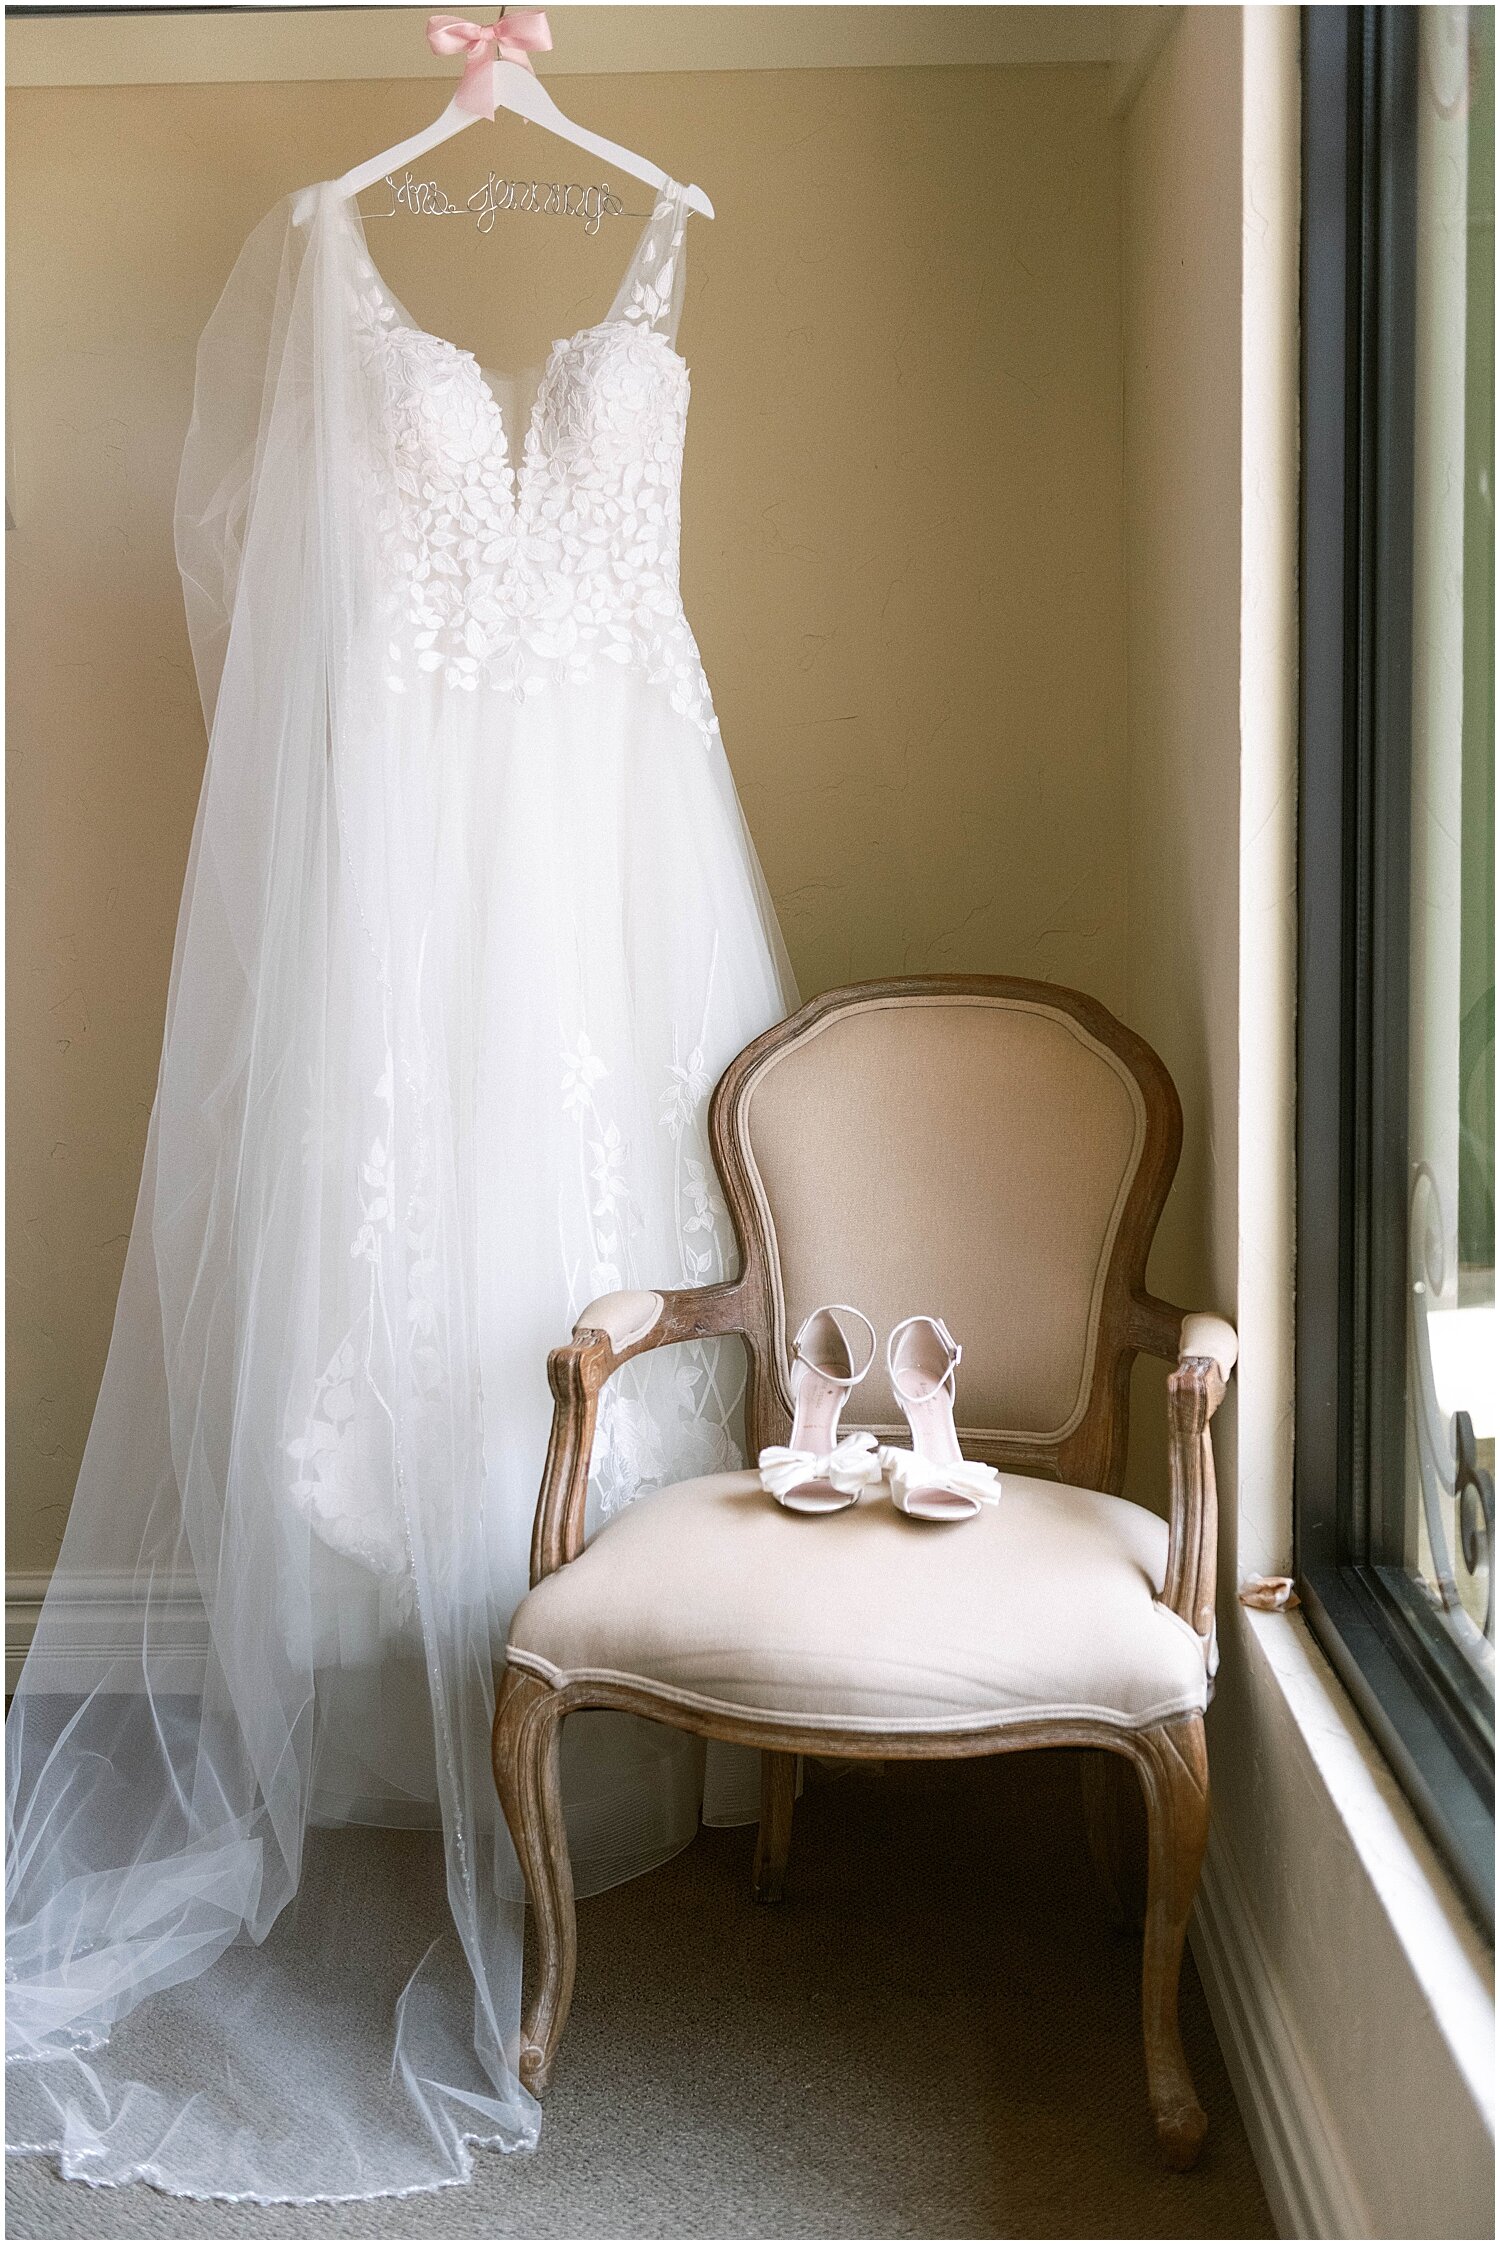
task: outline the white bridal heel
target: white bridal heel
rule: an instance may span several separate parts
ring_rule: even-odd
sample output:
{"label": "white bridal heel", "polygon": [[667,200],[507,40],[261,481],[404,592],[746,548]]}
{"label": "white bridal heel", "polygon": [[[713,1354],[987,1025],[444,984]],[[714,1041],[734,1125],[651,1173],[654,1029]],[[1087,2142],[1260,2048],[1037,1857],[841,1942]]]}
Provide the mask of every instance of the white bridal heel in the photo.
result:
{"label": "white bridal heel", "polygon": [[999,1502],[1000,1482],[995,1467],[964,1460],[954,1422],[955,1373],[963,1352],[941,1319],[914,1315],[893,1329],[887,1343],[887,1363],[892,1389],[907,1420],[913,1443],[910,1452],[883,1445],[878,1454],[896,1508],[914,1518],[937,1522],[964,1521],[977,1515],[981,1505]]}
{"label": "white bridal heel", "polygon": [[[848,1395],[868,1373],[876,1352],[876,1334],[868,1319],[848,1305],[829,1305],[812,1312],[800,1329],[793,1344],[791,1378],[795,1417],[788,1445],[763,1448],[758,1459],[760,1483],[786,1509],[811,1514],[836,1512],[856,1503],[865,1488],[879,1484],[883,1471],[873,1434],[859,1432],[837,1440],[838,1421]],[[850,1335],[840,1321],[847,1318],[862,1326],[869,1340],[863,1363],[855,1371]]]}

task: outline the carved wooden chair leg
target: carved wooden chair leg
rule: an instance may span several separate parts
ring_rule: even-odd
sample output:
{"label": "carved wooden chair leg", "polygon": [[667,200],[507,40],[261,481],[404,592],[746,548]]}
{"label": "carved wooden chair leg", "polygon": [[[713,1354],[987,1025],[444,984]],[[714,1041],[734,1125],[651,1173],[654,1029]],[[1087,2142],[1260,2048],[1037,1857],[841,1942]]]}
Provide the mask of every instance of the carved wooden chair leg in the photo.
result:
{"label": "carved wooden chair leg", "polygon": [[557,1695],[540,1680],[510,1668],[501,1687],[493,1734],[493,1764],[501,1803],[527,1885],[538,1942],[538,1982],[522,2021],[520,2068],[521,2082],[539,2099],[547,2093],[558,2045],[568,2018],[576,1967],[576,1923],[573,1886],[562,1808],[559,1775],[561,1720]]}
{"label": "carved wooden chair leg", "polygon": [[752,1895],[757,1903],[778,1903],[783,1899],[785,1874],[790,1845],[796,1788],[797,1756],[763,1750],[761,1757],[761,1810],[752,1875]]}
{"label": "carved wooden chair leg", "polygon": [[1090,1853],[1110,1916],[1116,1926],[1140,1932],[1144,1926],[1147,1842],[1143,1801],[1135,1770],[1126,1757],[1110,1751],[1093,1750],[1080,1753],[1080,1780],[1085,1828]]}
{"label": "carved wooden chair leg", "polygon": [[1137,1734],[1131,1740],[1146,1801],[1148,1828],[1148,1883],[1142,1979],[1143,2024],[1149,2093],[1160,2144],[1168,2165],[1183,2170],[1195,2163],[1208,2123],[1196,2096],[1181,2044],[1178,2011],[1179,1970],[1188,1917],[1196,1890],[1208,1829],[1208,1774],[1202,1717],[1193,1716]]}

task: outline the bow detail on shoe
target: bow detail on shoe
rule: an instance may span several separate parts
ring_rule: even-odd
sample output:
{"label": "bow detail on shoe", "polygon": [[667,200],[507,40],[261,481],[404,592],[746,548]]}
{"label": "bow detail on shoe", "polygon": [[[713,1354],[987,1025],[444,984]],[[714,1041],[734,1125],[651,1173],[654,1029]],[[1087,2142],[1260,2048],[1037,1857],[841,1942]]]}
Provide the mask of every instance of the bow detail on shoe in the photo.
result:
{"label": "bow detail on shoe", "polygon": [[878,1452],[879,1465],[890,1486],[893,1499],[900,1508],[906,1495],[922,1490],[937,1490],[985,1504],[997,1504],[1001,1493],[998,1469],[985,1463],[965,1460],[953,1464],[937,1462],[918,1453],[882,1445]]}
{"label": "bow detail on shoe", "polygon": [[779,1499],[807,1482],[827,1482],[840,1494],[855,1498],[864,1489],[879,1483],[882,1477],[881,1457],[872,1434],[860,1431],[845,1436],[832,1451],[822,1454],[773,1444],[760,1452],[758,1461],[761,1486]]}

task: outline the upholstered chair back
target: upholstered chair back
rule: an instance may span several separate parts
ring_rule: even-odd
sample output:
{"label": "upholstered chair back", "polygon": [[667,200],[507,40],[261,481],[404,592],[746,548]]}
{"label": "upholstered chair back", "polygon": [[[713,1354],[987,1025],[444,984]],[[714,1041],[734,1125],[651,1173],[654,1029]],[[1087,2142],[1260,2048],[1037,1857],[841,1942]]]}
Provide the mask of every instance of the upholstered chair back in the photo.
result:
{"label": "upholstered chair back", "polygon": [[792,1338],[809,1311],[827,1301],[854,1304],[874,1321],[882,1351],[843,1422],[907,1440],[884,1368],[884,1336],[899,1319],[919,1311],[942,1316],[963,1345],[958,1418],[967,1451],[1022,1470],[1116,1490],[1123,1470],[1135,1302],[1144,1298],[1146,1256],[1180,1149],[1180,1112],[1174,1088],[1155,1053],[1098,1004],[1066,988],[1003,979],[945,977],[836,990],[760,1038],[730,1067],[715,1096],[712,1120],[716,1156],[740,1234],[746,1272],[763,1287],[764,1333],[752,1337],[751,1436],[758,1442],[782,1438],[791,1412],[785,1372]]}

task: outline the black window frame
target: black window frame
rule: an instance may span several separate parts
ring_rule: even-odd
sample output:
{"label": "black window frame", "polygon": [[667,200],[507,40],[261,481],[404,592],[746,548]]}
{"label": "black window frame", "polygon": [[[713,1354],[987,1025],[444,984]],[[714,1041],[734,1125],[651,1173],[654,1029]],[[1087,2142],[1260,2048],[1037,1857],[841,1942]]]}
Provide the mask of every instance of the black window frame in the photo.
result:
{"label": "black window frame", "polygon": [[1310,8],[1303,13],[1302,413],[1295,1476],[1295,1563],[1299,1592],[1310,1624],[1485,1929],[1494,1927],[1494,1712],[1486,1725],[1463,1662],[1400,1569],[1380,1563],[1381,1506],[1405,1457],[1407,1082],[1407,928],[1411,698],[1417,8]]}

